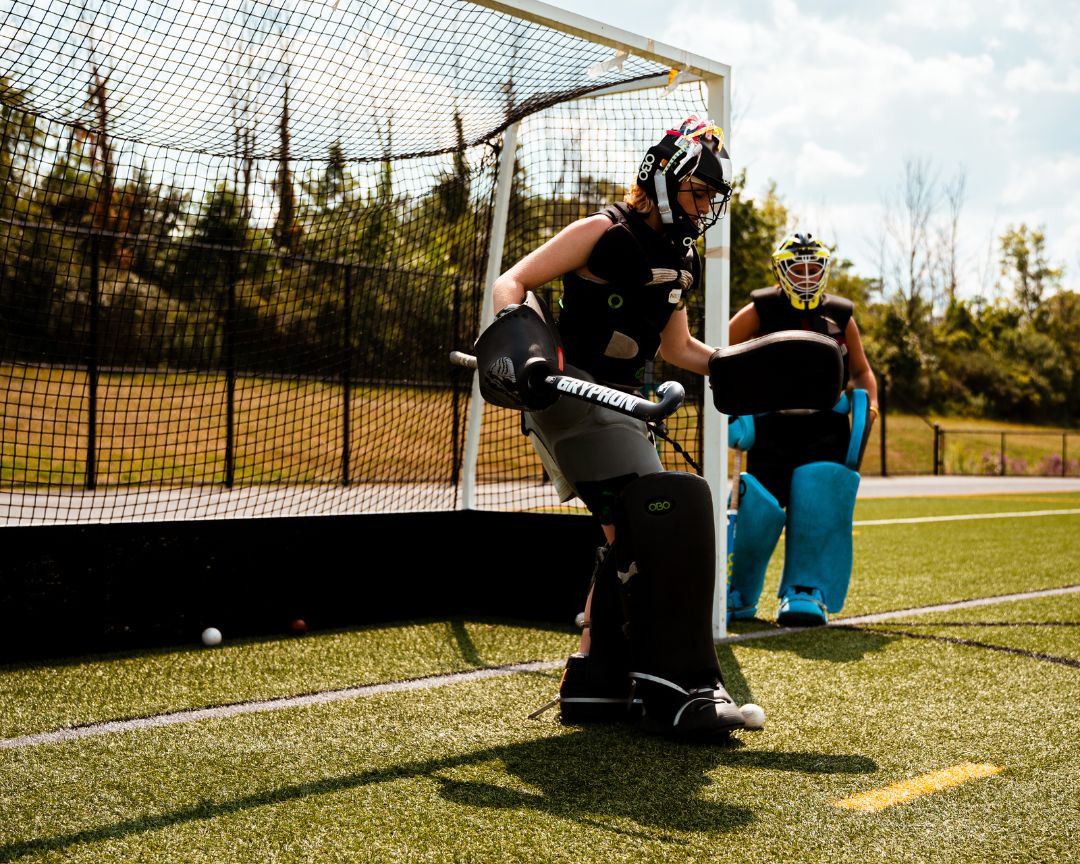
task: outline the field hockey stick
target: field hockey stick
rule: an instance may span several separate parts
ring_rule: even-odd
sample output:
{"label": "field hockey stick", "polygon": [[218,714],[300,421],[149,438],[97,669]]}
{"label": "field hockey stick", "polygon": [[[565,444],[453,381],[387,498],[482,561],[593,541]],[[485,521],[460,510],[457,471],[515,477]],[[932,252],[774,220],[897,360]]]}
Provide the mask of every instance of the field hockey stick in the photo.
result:
{"label": "field hockey stick", "polygon": [[[683,402],[685,395],[684,387],[676,381],[665,381],[655,389],[660,401],[654,402],[642,397],[572,376],[553,374],[542,379],[545,384],[563,395],[600,406],[643,420],[660,420],[672,414]],[[453,350],[450,354],[450,363],[475,370],[477,366],[476,356]]]}
{"label": "field hockey stick", "polygon": [[742,449],[735,447],[734,454],[730,497],[727,512],[727,584],[730,589],[731,578],[733,574],[733,553],[738,514],[741,479],[741,465]]}

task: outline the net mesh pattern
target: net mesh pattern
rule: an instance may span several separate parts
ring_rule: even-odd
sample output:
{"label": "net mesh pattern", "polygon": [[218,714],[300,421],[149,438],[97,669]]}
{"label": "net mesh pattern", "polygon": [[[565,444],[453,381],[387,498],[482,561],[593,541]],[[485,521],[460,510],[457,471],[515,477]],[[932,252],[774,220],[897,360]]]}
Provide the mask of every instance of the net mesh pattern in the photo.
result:
{"label": "net mesh pattern", "polygon": [[[508,266],[571,221],[621,197],[644,149],[678,118],[704,109],[698,84],[610,92],[614,85],[663,79],[668,70],[632,55],[612,64],[613,49],[496,11],[452,0],[275,4],[237,0],[181,5],[144,0],[104,3],[13,0],[0,17],[0,522],[8,525],[444,510],[459,506],[472,374],[447,363],[450,349],[469,350],[477,333],[503,129],[520,121],[503,267]],[[580,501],[559,505],[513,411],[485,406],[476,505],[489,510],[580,509]],[[657,365],[650,380],[678,377],[688,389],[688,405],[668,422],[671,435],[699,459],[701,383]],[[703,296],[690,307],[693,331],[702,334]],[[665,444],[664,462],[674,469],[691,469]],[[541,290],[557,306],[559,283]]]}

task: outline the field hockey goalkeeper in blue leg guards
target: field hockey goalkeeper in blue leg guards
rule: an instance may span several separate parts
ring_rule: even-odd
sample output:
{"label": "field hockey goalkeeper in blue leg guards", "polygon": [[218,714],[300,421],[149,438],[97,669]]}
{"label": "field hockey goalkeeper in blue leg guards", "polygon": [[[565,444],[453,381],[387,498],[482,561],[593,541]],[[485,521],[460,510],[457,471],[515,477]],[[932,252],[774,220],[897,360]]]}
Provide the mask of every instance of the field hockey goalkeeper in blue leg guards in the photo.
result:
{"label": "field hockey goalkeeper in blue leg guards", "polygon": [[784,566],[779,588],[778,624],[802,626],[825,625],[829,613],[838,613],[844,604],[852,572],[852,520],[862,457],[877,410],[877,381],[866,357],[850,301],[826,293],[831,254],[827,246],[810,234],[797,233],[787,236],[772,254],[772,268],[778,284],[752,292],[752,299],[729,323],[729,340],[732,345],[778,331],[806,330],[826,335],[837,341],[843,354],[845,392],[833,410],[782,410],[754,416],[733,417],[729,429],[729,445],[747,452],[747,469],[740,479],[737,522],[730,570],[728,619],[755,618],[767,566],[782,531],[786,531]]}

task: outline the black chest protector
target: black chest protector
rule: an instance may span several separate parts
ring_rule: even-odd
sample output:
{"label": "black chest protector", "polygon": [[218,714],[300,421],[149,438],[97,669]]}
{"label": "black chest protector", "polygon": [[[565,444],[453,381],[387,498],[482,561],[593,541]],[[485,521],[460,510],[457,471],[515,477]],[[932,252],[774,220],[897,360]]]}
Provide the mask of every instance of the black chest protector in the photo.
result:
{"label": "black chest protector", "polygon": [[683,307],[688,292],[700,283],[700,263],[695,247],[678,247],[650,227],[638,213],[618,203],[600,211],[613,222],[593,248],[586,267],[595,278],[586,278],[575,272],[564,274],[558,326],[566,363],[593,374],[602,383],[629,388],[643,383],[646,362],[655,358],[660,344],[660,335],[674,311]]}
{"label": "black chest protector", "polygon": [[853,303],[849,300],[827,294],[822,295],[819,305],[814,310],[799,310],[794,308],[778,285],[753,291],[751,297],[760,321],[759,336],[784,330],[808,330],[826,335],[836,340],[840,346],[843,358],[843,383],[846,388],[848,380],[848,354],[846,342],[846,329],[853,312]]}

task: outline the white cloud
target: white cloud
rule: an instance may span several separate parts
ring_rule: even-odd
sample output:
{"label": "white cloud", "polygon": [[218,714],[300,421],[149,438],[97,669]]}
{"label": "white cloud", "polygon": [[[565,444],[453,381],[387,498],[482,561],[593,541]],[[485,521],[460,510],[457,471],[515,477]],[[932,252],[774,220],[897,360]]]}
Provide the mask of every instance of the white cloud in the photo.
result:
{"label": "white cloud", "polygon": [[943,3],[938,0],[906,0],[897,10],[882,17],[882,23],[889,28],[898,26],[920,28],[926,30],[958,30],[970,27],[975,21],[978,14],[972,3],[967,0],[952,0],[948,3]]}
{"label": "white cloud", "polygon": [[865,166],[849,158],[838,150],[826,148],[812,141],[808,141],[803,144],[797,159],[796,181],[800,187],[815,187],[824,182],[828,182],[838,177],[855,178],[864,176],[867,170]]}
{"label": "white cloud", "polygon": [[931,57],[911,63],[908,74],[903,76],[898,83],[911,92],[923,92],[937,96],[957,96],[979,93],[983,87],[989,85],[995,64],[993,58],[986,54],[971,56],[949,53],[939,57]]}
{"label": "white cloud", "polygon": [[1014,104],[990,106],[985,115],[992,120],[1001,121],[1007,125],[1013,125],[1020,116],[1020,108]]}
{"label": "white cloud", "polygon": [[1040,93],[1044,92],[1055,93],[1080,93],[1080,68],[1071,65],[1063,70],[1055,69],[1039,59],[1029,59],[1023,64],[1010,70],[1005,77],[1005,86],[1007,90],[1015,92]]}
{"label": "white cloud", "polygon": [[1006,29],[1022,32],[1028,31],[1031,26],[1031,17],[1024,11],[1014,8],[1002,15],[1000,21]]}
{"label": "white cloud", "polygon": [[1071,154],[1054,158],[1021,161],[1015,174],[1002,189],[1001,200],[1008,204],[1029,206],[1035,203],[1064,208],[1069,192],[1080,189],[1080,154]]}

